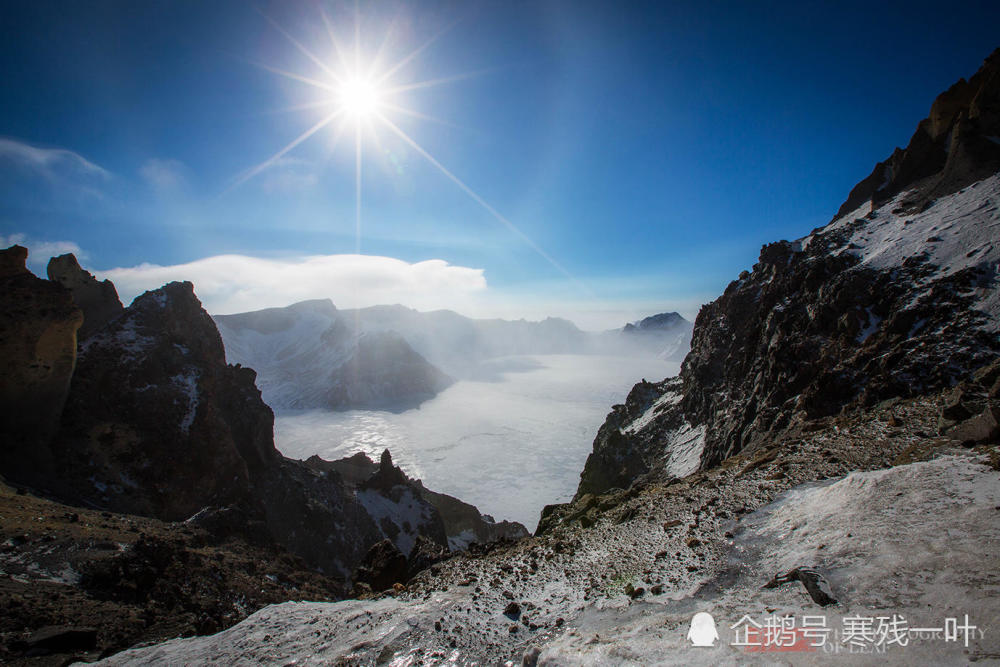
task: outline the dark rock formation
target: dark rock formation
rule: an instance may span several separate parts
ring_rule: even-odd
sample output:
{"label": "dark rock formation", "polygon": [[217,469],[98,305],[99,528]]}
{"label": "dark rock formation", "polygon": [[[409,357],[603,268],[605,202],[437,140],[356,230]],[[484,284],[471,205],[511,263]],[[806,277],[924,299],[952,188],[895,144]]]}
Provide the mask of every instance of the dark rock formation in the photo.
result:
{"label": "dark rock formation", "polygon": [[473,543],[484,545],[503,540],[517,540],[530,535],[521,523],[509,521],[496,522],[491,516],[481,514],[475,506],[448,495],[427,489],[420,480],[408,478],[401,469],[393,465],[390,452],[386,449],[381,456],[380,464],[376,464],[363,453],[359,452],[350,457],[333,461],[326,461],[314,455],[305,462],[314,469],[337,471],[348,485],[360,489],[376,489],[385,496],[392,497],[392,489],[396,487],[409,488],[419,496],[420,500],[432,506],[442,521],[447,545],[451,550],[461,550]]}
{"label": "dark rock formation", "polygon": [[[669,379],[659,383],[650,383],[644,380],[634,386],[630,391],[624,404],[615,405],[595,437],[593,449],[586,462],[575,498],[578,499],[586,494],[603,493],[615,488],[627,488],[635,479],[649,471],[659,462],[655,435],[652,442],[635,442],[647,439],[647,434],[626,434],[621,430],[645,413],[657,399],[669,391],[678,391],[681,383],[676,379]],[[682,418],[678,415],[673,415],[669,424],[663,423],[664,428],[670,428]]]}
{"label": "dark rock formation", "polygon": [[354,580],[359,583],[367,584],[374,592],[383,591],[392,588],[395,583],[404,583],[409,579],[407,557],[402,554],[391,540],[385,539],[372,546],[355,572]]}
{"label": "dark rock formation", "polygon": [[60,284],[69,289],[75,302],[83,310],[84,320],[78,333],[78,340],[82,341],[122,314],[124,309],[119,299],[116,289],[110,280],[97,281],[93,275],[81,268],[74,254],[65,254],[50,259],[47,268],[47,273],[49,280]]}
{"label": "dark rock formation", "polygon": [[987,58],[982,68],[970,80],[961,79],[934,101],[928,117],[920,122],[906,149],[897,148],[886,161],[878,163],[871,174],[855,186],[835,217],[849,213],[868,200],[876,207],[915,185],[921,185],[910,198],[911,206],[916,209],[926,205],[935,198],[952,193],[1000,170],[1000,146],[993,139],[1000,124],[1000,48]]}
{"label": "dark rock formation", "polygon": [[76,362],[77,332],[84,318],[69,291],[57,284],[38,278],[25,268],[27,249],[16,245],[0,252],[0,407],[0,474],[29,484],[36,483],[51,472],[51,456],[48,449],[50,439],[57,428]]}
{"label": "dark rock formation", "polygon": [[832,596],[829,588],[829,584],[821,574],[812,568],[800,567],[792,570],[783,575],[777,575],[764,585],[764,588],[775,588],[789,582],[800,581],[814,602],[822,607],[838,603]]}
{"label": "dark rock formation", "polygon": [[453,380],[431,364],[408,345],[401,335],[391,332],[370,332],[360,336],[351,356],[340,366],[333,370],[331,377],[336,379],[325,395],[325,405],[335,409],[348,408],[378,408],[403,409],[417,406],[452,384]]}
{"label": "dark rock formation", "polygon": [[689,351],[693,324],[675,312],[652,315],[636,322],[627,324],[621,331],[622,338],[630,345],[635,345],[664,359],[681,361]]}
{"label": "dark rock formation", "polygon": [[659,331],[667,329],[671,329],[689,324],[679,313],[673,312],[663,313],[647,317],[635,323],[627,323],[623,329],[623,332],[628,333],[651,331]]}
{"label": "dark rock formation", "polygon": [[79,360],[62,420],[64,426],[52,446],[65,487],[61,493],[84,503],[171,520],[186,519],[207,505],[229,505],[248,494],[250,467],[260,469],[279,458],[271,440],[272,415],[254,386],[254,371],[225,365],[223,346],[211,319],[202,309],[190,283],[173,283],[138,297],[123,315],[81,345]]}

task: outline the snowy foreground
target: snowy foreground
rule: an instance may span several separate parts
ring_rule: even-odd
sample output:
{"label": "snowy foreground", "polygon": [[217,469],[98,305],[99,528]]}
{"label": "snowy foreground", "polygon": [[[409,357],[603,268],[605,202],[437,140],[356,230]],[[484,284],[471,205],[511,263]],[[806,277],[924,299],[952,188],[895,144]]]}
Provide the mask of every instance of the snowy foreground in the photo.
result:
{"label": "snowy foreground", "polygon": [[[381,664],[496,663],[499,654],[474,650],[476,637],[507,636],[508,660],[557,665],[600,664],[829,664],[839,657],[847,664],[956,664],[972,660],[994,665],[1000,655],[1000,493],[997,474],[982,455],[957,450],[932,460],[793,486],[756,511],[728,523],[731,530],[714,567],[711,548],[701,576],[676,562],[675,586],[665,594],[631,600],[619,591],[620,579],[604,585],[605,596],[572,585],[575,565],[597,572],[596,561],[620,556],[623,568],[634,555],[625,543],[608,542],[609,530],[620,536],[629,526],[598,527],[577,535],[577,550],[555,567],[538,566],[540,580],[520,589],[508,579],[502,586],[513,588],[524,609],[532,611],[542,629],[529,636],[501,606],[486,603],[494,591],[473,592],[474,581],[454,581],[422,596],[330,603],[288,603],[265,608],[230,629],[213,636],[173,640],[160,645],[126,651],[103,662],[108,665],[221,663],[228,664]],[[819,608],[796,581],[768,590],[760,586],[772,577],[800,566],[812,566],[825,575],[838,604]],[[726,470],[708,484],[727,495],[727,480],[736,503],[749,501],[739,487],[761,486],[764,464]],[[696,647],[686,638],[695,612],[712,613],[719,637],[712,647]],[[652,515],[630,530],[642,540],[657,532],[666,550],[674,547]],[[479,573],[485,589],[490,569],[504,566],[487,558]],[[755,631],[753,625],[779,624],[784,633]],[[692,487],[682,486],[685,501],[697,500]],[[821,435],[815,439],[825,447],[835,446]],[[812,625],[812,634],[803,634],[803,623]],[[462,637],[451,649],[447,637]]]}

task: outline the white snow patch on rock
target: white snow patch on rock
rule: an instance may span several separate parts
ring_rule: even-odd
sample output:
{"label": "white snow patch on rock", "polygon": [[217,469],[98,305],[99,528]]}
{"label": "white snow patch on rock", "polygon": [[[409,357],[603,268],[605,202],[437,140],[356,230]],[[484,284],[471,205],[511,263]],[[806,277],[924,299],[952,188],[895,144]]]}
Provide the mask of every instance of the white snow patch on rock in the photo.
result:
{"label": "white snow patch on rock", "polygon": [[[901,266],[906,259],[925,255],[928,263],[938,268],[930,280],[948,276],[972,267],[987,267],[996,275],[1000,272],[1000,173],[941,198],[925,211],[918,213],[893,213],[910,196],[910,192],[903,192],[876,210],[870,220],[866,218],[871,212],[870,202],[839,218],[823,230],[830,231],[846,227],[856,220],[864,220],[853,231],[839,252],[849,252],[859,257],[862,266],[883,270]],[[994,323],[1000,318],[1000,291],[989,287],[979,287],[973,308],[987,312]],[[811,236],[802,241],[807,246]]]}
{"label": "white snow patch on rock", "polygon": [[431,506],[417,498],[410,488],[394,487],[402,491],[399,500],[395,501],[372,489],[360,491],[355,496],[382,530],[383,521],[393,522],[399,532],[394,536],[387,535],[404,555],[410,554],[421,526],[431,522],[432,518],[430,511]]}
{"label": "white snow patch on rock", "polygon": [[669,406],[678,404],[683,397],[682,392],[676,392],[668,391],[661,396],[641,415],[632,422],[621,429],[622,433],[627,434],[633,434],[641,430],[650,424],[656,417],[660,413]]}

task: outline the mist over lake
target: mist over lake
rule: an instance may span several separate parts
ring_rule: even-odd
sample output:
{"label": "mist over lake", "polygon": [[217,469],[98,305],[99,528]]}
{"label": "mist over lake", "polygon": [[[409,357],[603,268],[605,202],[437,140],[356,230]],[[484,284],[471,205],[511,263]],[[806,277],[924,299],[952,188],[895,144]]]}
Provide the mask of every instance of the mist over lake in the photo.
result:
{"label": "mist over lake", "polygon": [[512,519],[533,530],[543,505],[571,500],[598,427],[602,424],[612,404],[620,403],[639,379],[659,380],[677,373],[680,364],[649,357],[592,355],[531,355],[494,359],[483,365],[478,380],[460,380],[418,408],[398,413],[369,410],[284,412],[275,416],[276,447],[287,456],[304,459],[316,453],[327,460],[347,457],[361,450],[376,460],[385,447],[391,450],[395,462],[411,477],[419,477],[429,488],[458,497],[500,520]]}

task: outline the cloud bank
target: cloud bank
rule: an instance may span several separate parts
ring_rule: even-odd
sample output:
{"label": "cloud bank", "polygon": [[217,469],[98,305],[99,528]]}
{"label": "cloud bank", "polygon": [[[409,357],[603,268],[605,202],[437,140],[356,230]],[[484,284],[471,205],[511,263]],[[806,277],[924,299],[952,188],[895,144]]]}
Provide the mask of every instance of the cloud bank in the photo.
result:
{"label": "cloud bank", "polygon": [[115,284],[123,302],[127,304],[136,296],[171,281],[191,281],[199,298],[211,314],[225,314],[282,306],[307,299],[330,298],[337,306],[346,308],[398,303],[421,310],[459,307],[487,288],[486,280],[482,269],[454,266],[438,259],[409,263],[395,258],[363,255],[327,255],[277,259],[268,259],[239,255],[218,255],[179,265],[165,266],[149,264],[94,272],[100,279],[108,278]]}
{"label": "cloud bank", "polygon": [[0,160],[11,162],[26,168],[42,173],[47,176],[52,177],[58,174],[79,174],[99,177],[106,180],[111,174],[105,169],[70,150],[61,148],[41,148],[13,139],[0,137]]}

